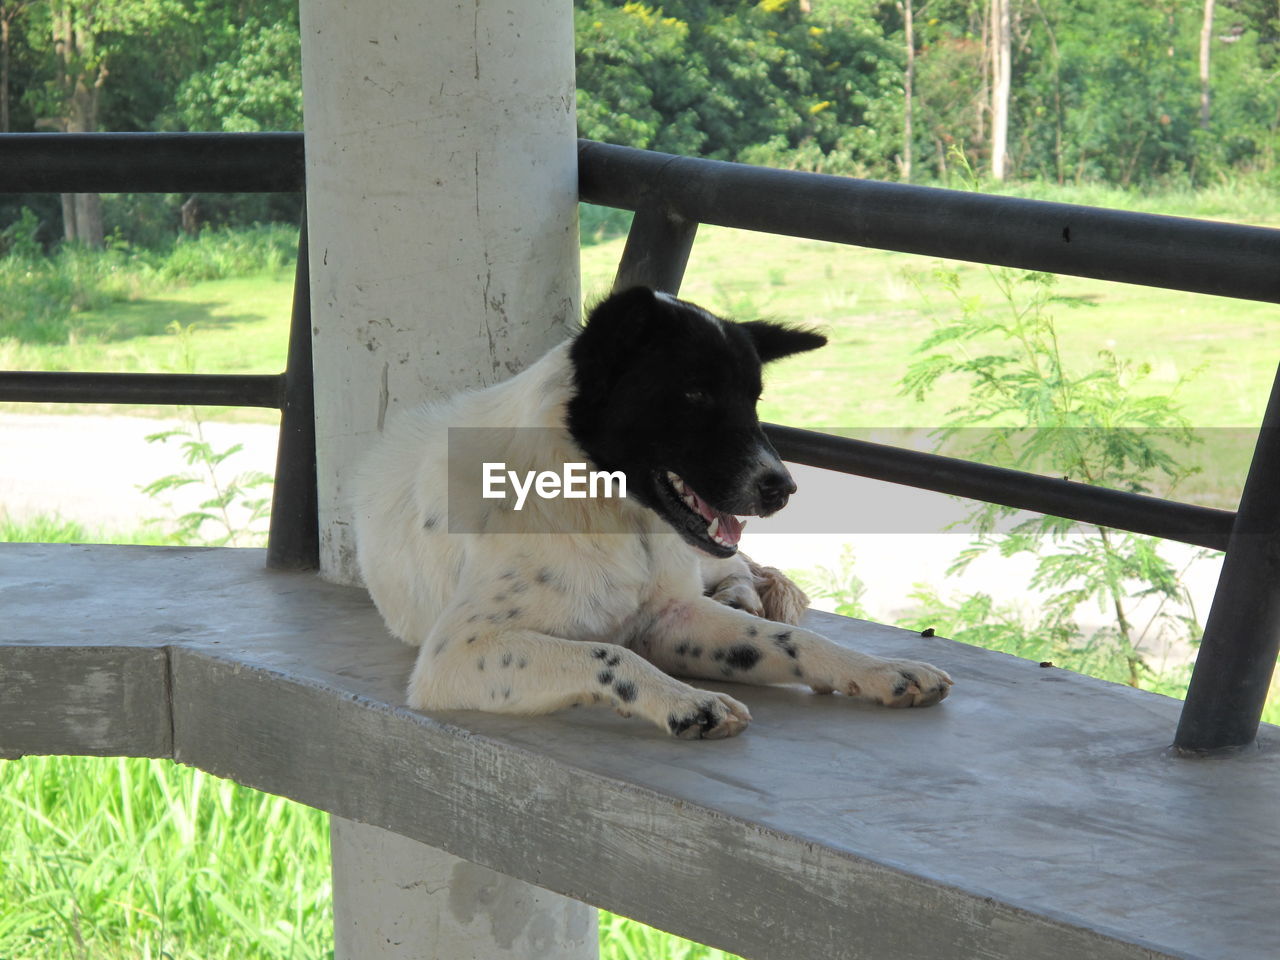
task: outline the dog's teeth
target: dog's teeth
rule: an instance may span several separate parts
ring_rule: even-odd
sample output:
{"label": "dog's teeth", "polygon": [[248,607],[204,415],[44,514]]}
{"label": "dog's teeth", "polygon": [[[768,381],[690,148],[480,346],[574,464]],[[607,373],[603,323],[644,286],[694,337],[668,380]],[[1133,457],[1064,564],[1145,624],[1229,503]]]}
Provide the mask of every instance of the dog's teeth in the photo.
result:
{"label": "dog's teeth", "polygon": [[720,542],[717,536],[719,528],[719,516],[713,519],[707,528],[707,535]]}
{"label": "dog's teeth", "polygon": [[678,475],[671,471],[667,471],[667,478],[675,490],[680,494],[684,494],[685,490],[685,485],[683,481]]}
{"label": "dog's teeth", "polygon": [[695,500],[692,494],[687,494],[683,496],[683,501],[690,510],[696,511],[697,509]]}

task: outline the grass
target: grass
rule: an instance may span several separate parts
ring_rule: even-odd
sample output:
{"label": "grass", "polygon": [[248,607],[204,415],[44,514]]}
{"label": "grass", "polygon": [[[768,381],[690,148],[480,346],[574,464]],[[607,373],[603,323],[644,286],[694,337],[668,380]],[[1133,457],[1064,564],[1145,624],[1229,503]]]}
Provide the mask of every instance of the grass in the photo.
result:
{"label": "grass", "polygon": [[[322,813],[163,761],[29,758],[0,765],[0,960],[60,958],[309,958],[331,956],[327,831]],[[691,259],[683,295],[736,317],[769,316],[821,326],[833,339],[829,348],[775,365],[761,409],[762,418],[816,428],[876,431],[931,427],[941,419],[943,400],[921,405],[897,392],[898,380],[943,302],[928,259],[703,227]],[[1205,367],[1180,393],[1192,422],[1202,428],[1256,429],[1275,367],[1277,310],[1272,306],[1064,278],[1057,291],[1072,304],[1059,319],[1069,359],[1085,364],[1103,347],[1153,367],[1148,389],[1168,390],[1187,373]],[[78,306],[64,337],[0,335],[0,369],[179,370],[181,346],[165,329],[173,319],[193,327],[190,340],[202,372],[277,372],[283,364],[293,277],[283,261],[263,273],[115,294]],[[1259,223],[1280,223],[1280,209],[1271,196],[1241,189],[1143,198],[1093,189],[1056,191],[1044,198]],[[717,960],[728,956],[605,913],[600,916],[603,959]],[[584,289],[598,295],[607,289],[623,247],[611,220],[594,217],[583,257]],[[0,518],[0,539],[91,541],[101,536],[71,521],[50,517],[20,526]],[[981,267],[960,265],[968,294],[987,297],[994,289]],[[928,308],[906,272],[915,272],[936,303]],[[1231,498],[1230,480],[1202,494]],[[1227,477],[1242,474],[1229,455]],[[250,419],[266,414],[238,412],[227,416]]]}
{"label": "grass", "polygon": [[[0,905],[0,958],[7,960],[160,960],[308,960],[332,957],[332,915],[327,816],[322,812],[160,759],[30,757],[0,764]],[[604,911],[600,916],[601,960],[732,960],[731,955],[668,935]]]}
{"label": "grass", "polygon": [[0,958],[118,959],[150,957],[177,960],[242,960],[328,957],[332,949],[331,891],[328,875],[327,820],[324,813],[165,761],[52,757],[0,762],[0,848],[6,852],[0,880]]}

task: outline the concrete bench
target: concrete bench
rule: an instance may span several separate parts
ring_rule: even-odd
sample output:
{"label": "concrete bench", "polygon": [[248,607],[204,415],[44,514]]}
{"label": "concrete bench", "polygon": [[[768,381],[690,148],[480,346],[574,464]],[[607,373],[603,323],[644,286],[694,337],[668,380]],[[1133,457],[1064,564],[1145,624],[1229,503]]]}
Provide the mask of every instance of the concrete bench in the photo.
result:
{"label": "concrete bench", "polygon": [[934,710],[890,711],[790,688],[742,689],[756,719],[744,736],[724,742],[683,743],[599,709],[529,719],[470,713],[423,715],[401,706],[413,652],[389,637],[363,591],[326,583],[312,574],[265,571],[260,550],[9,544],[0,549],[0,753],[162,756],[422,842],[504,874],[751,958],[1260,958],[1280,957],[1274,874],[1280,859],[1280,732],[1272,726],[1241,756],[1174,759],[1167,748],[1180,706],[1176,701],[934,637],[814,612],[813,624],[832,637],[878,653],[929,659],[947,667],[958,680],[954,696]]}

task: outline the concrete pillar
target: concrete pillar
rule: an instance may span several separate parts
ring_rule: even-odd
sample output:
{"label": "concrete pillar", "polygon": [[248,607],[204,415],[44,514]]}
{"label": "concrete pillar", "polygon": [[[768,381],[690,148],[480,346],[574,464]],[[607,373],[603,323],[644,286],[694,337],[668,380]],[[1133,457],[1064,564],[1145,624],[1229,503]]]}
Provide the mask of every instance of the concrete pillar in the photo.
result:
{"label": "concrete pillar", "polygon": [[335,910],[335,960],[595,960],[598,956],[596,910],[374,827],[332,817],[331,824]]}
{"label": "concrete pillar", "polygon": [[322,576],[340,582],[356,582],[349,514],[349,468],[385,420],[406,405],[506,379],[566,336],[579,320],[572,0],[465,0],[303,0],[301,11],[310,234]]}
{"label": "concrete pillar", "polygon": [[[572,0],[379,0],[303,0],[301,6],[322,576],[346,584],[357,580],[348,504],[350,468],[385,421],[404,406],[508,378],[563,338],[578,324],[579,300]],[[338,959],[593,958],[597,955],[594,910],[371,827],[333,820],[336,937]]]}

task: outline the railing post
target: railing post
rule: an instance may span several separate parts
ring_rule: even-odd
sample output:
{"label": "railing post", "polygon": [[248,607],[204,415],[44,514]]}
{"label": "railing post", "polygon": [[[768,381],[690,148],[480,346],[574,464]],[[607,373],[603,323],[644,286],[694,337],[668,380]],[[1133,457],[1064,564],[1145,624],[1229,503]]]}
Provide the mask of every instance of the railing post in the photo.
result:
{"label": "railing post", "polygon": [[1254,740],[1280,648],[1280,374],[1278,370],[1247,476],[1175,740],[1175,746],[1180,752],[1199,753],[1246,745]]}
{"label": "railing post", "polygon": [[299,238],[284,394],[266,566],[275,569],[315,569],[319,566],[313,374],[312,367],[310,292],[307,225],[304,212]]}
{"label": "railing post", "polygon": [[678,294],[698,226],[697,222],[684,219],[656,204],[643,207],[635,212],[612,288],[617,291],[640,285],[672,294]]}

